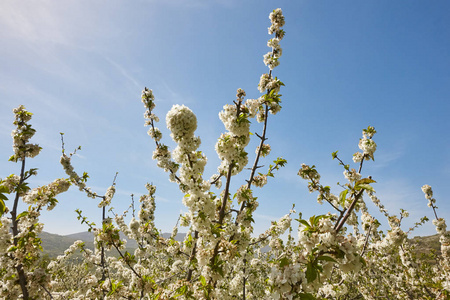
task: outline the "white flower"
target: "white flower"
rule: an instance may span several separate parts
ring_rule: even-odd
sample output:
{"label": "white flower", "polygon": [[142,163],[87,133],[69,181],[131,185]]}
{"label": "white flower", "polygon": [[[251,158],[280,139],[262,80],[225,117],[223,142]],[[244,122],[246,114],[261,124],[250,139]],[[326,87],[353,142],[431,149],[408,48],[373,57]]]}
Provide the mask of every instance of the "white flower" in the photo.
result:
{"label": "white flower", "polygon": [[[265,92],[270,81],[270,77],[269,74],[266,73],[261,75],[259,85],[258,83],[258,88],[261,93],[263,93]],[[247,101],[248,103],[248,100]]]}
{"label": "white flower", "polygon": [[350,180],[348,181],[353,182],[359,180],[361,178],[361,174],[357,172],[356,171],[356,170],[352,168],[350,171],[344,170],[344,172],[343,173],[347,180]]}
{"label": "white flower", "polygon": [[274,12],[270,13],[269,18],[270,19],[272,24],[276,24],[279,28],[280,27],[284,26],[285,22],[285,19],[282,13],[281,7],[276,9],[272,11]]}
{"label": "white flower", "polygon": [[248,111],[249,118],[251,118],[255,117],[261,105],[263,99],[261,98],[257,99],[247,99],[245,103],[245,107],[247,107]]}
{"label": "white flower", "polygon": [[182,260],[179,260],[175,261],[172,265],[172,272],[177,272],[182,268],[183,264],[184,264]]}
{"label": "white flower", "polygon": [[2,183],[9,191],[9,193],[12,193],[15,189],[19,183],[20,179],[20,178],[18,175],[12,174],[5,178]]}
{"label": "white flower", "polygon": [[353,156],[353,161],[356,163],[361,162],[363,158],[363,153],[359,152],[356,152]]}
{"label": "white flower", "polygon": [[197,119],[194,113],[187,107],[183,105],[174,105],[171,109],[166,116],[166,122],[168,129],[172,132],[171,137],[176,141],[180,141],[182,138],[194,136],[193,135],[197,127]]}
{"label": "white flower", "polygon": [[154,127],[153,129],[153,127],[148,130],[148,135],[154,139],[156,141],[160,141],[162,137],[162,134],[160,130],[158,129],[160,128]]}
{"label": "white flower", "polygon": [[363,139],[360,139],[359,145],[358,145],[361,150],[363,150],[364,154],[371,158],[373,157],[373,154],[376,150],[377,146],[375,142],[371,139],[369,139],[365,137],[361,138]]}
{"label": "white flower", "polygon": [[[269,144],[263,144],[261,150],[261,156],[265,157],[270,154],[271,148]],[[257,155],[260,149],[259,145],[255,151],[255,152]]]}
{"label": "white flower", "polygon": [[270,70],[272,70],[277,66],[279,65],[278,57],[275,57],[273,52],[267,52],[263,57],[264,64],[269,67]]}
{"label": "white flower", "polygon": [[267,176],[265,175],[258,175],[253,178],[252,184],[257,187],[262,187],[267,184]]}
{"label": "white flower", "polygon": [[237,109],[235,105],[225,105],[219,115],[220,120],[222,121],[225,126],[225,128],[233,134],[237,136],[248,135],[250,123],[243,114],[238,120]]}
{"label": "white flower", "polygon": [[432,197],[433,196],[433,192],[431,186],[427,185],[423,185],[422,188],[421,188],[427,199]]}
{"label": "white flower", "polygon": [[99,203],[98,207],[104,207],[110,205],[112,199],[115,193],[115,186],[113,185],[108,188],[105,194],[102,199],[103,200]]}
{"label": "white flower", "polygon": [[446,233],[446,228],[447,228],[446,224],[445,219],[441,218],[437,219],[435,219],[432,221],[433,225],[435,225],[437,233],[442,235]]}

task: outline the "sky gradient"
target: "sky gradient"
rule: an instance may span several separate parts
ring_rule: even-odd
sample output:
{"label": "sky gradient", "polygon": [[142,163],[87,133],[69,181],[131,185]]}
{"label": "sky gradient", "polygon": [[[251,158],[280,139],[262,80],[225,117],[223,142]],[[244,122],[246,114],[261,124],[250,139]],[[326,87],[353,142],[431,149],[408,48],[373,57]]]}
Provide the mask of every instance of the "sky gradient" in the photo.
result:
{"label": "sky gradient", "polygon": [[[30,181],[32,187],[43,185],[65,175],[59,163],[61,152],[60,132],[64,132],[66,151],[81,145],[83,150],[72,160],[77,171],[90,173],[88,185],[101,195],[105,192],[118,171],[117,192],[112,205],[116,214],[124,211],[131,202],[130,193],[137,197],[145,192],[145,182],[153,182],[157,187],[156,225],[164,232],[170,231],[184,207],[181,202],[183,196],[151,157],[155,145],[146,132],[140,95],[144,86],[154,90],[164,143],[175,149],[165,125],[165,114],[175,104],[183,104],[191,108],[198,117],[197,135],[203,140],[200,149],[209,157],[204,178],[215,174],[219,161],[213,145],[225,129],[217,116],[223,105],[233,103],[237,88],[245,89],[249,99],[261,96],[257,88],[261,74],[268,71],[261,58],[267,51],[269,13],[276,8],[282,8],[286,21],[286,36],[281,42],[283,55],[274,73],[286,86],[281,89],[283,109],[269,120],[268,141],[272,148],[271,155],[263,162],[266,166],[279,155],[288,160],[288,165],[276,174],[263,189],[255,188],[254,193],[261,203],[255,215],[256,233],[262,232],[270,223],[287,213],[294,203],[304,217],[331,211],[331,206],[317,204],[315,195],[308,194],[306,182],[296,175],[301,163],[315,164],[322,177],[322,183],[330,186],[336,195],[342,190],[335,182],[345,183],[342,167],[330,155],[337,150],[341,159],[350,164],[363,129],[370,125],[378,131],[374,138],[378,146],[374,161],[365,163],[362,174],[376,179],[375,190],[391,214],[398,214],[401,207],[411,213],[403,225],[404,230],[424,215],[434,219],[420,188],[426,183],[433,187],[440,217],[450,218],[450,140],[448,132],[450,128],[450,1],[230,1],[183,0],[160,1],[7,1],[0,1],[0,178],[20,172],[19,165],[7,161],[12,152],[13,108],[22,104],[34,114],[32,123],[37,132],[32,141],[44,147],[41,154],[26,165],[39,168],[39,175]],[[80,208],[93,222],[100,223],[101,210],[97,208],[98,201],[90,199],[73,187],[58,198],[59,204],[54,210],[43,214],[44,231],[66,234],[87,230],[76,218],[75,209]],[[427,235],[436,233],[430,222],[416,231],[414,235]],[[236,190],[249,175],[245,172],[245,177],[234,177],[232,185]],[[255,142],[248,145],[249,161],[254,161]],[[251,130],[260,133],[261,127],[256,121]]]}

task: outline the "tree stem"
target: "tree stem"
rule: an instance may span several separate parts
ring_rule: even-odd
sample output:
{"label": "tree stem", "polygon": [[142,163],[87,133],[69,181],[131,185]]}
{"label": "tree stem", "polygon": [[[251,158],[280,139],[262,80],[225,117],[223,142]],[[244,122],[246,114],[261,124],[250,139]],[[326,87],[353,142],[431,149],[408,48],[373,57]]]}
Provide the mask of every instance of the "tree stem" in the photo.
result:
{"label": "tree stem", "polygon": [[[18,246],[18,241],[17,236],[19,232],[18,226],[17,213],[18,204],[20,196],[19,195],[19,190],[17,190],[14,201],[13,210],[11,211],[12,225],[13,240],[14,246]],[[27,288],[27,279],[21,263],[20,263],[15,267],[19,277],[19,282],[22,292],[24,300],[29,300],[29,294]],[[17,188],[18,188],[22,185],[24,181],[25,165],[25,158],[23,158],[22,163],[21,169],[20,178]]]}

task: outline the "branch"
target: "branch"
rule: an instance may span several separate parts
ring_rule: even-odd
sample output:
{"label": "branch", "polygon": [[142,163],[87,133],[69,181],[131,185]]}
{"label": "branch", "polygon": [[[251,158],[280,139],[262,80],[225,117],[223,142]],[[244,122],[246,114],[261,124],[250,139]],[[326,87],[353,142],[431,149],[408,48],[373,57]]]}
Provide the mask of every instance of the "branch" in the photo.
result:
{"label": "branch", "polygon": [[364,190],[365,189],[361,189],[359,193],[355,196],[355,198],[348,209],[347,209],[345,214],[339,224],[339,218],[337,224],[336,222],[335,231],[337,232],[343,227],[346,221],[350,215],[356,205],[357,202],[360,198]]}
{"label": "branch", "polygon": [[373,225],[373,221],[372,221],[369,228],[365,241],[365,243],[363,247],[362,251],[360,255],[362,257],[364,255],[366,248],[368,244],[369,239],[371,231]]}
{"label": "branch", "polygon": [[[18,204],[19,200],[19,190],[17,190],[16,193],[13,206],[13,210],[11,212],[12,225],[13,239],[14,246],[18,246],[18,240],[17,236],[19,232],[18,228],[17,211]],[[19,282],[22,292],[24,300],[29,300],[29,295],[27,287],[27,279],[21,263],[20,263],[14,267],[18,274],[19,278]],[[18,189],[24,182],[25,165],[25,158],[24,156],[22,163],[19,183],[17,184]]]}
{"label": "branch", "polygon": [[[192,261],[195,257],[196,253],[197,241],[199,232],[197,231],[195,231],[194,234],[194,239],[195,241],[194,246],[192,250],[191,255],[189,259],[190,263],[192,262]],[[186,280],[191,282],[193,270],[192,268],[189,268],[187,278]]]}

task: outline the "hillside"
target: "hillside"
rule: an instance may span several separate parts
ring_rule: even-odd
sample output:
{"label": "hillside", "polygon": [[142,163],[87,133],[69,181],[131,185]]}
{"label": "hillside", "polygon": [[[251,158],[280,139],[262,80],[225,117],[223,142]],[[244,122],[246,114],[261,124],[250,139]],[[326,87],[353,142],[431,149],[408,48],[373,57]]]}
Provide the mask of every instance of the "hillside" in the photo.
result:
{"label": "hillside", "polygon": [[[46,232],[42,232],[40,236],[42,241],[43,253],[51,258],[55,257],[64,253],[64,251],[70,247],[74,242],[78,240],[82,240],[85,244],[86,248],[94,249],[94,238],[92,233],[85,231],[87,232],[82,232],[63,236]],[[127,251],[132,251],[137,248],[137,244],[135,240],[127,241]],[[183,241],[185,234],[181,233],[178,233],[175,239],[178,241]],[[170,237],[171,233],[163,233],[162,237],[166,238]],[[121,232],[121,238],[126,239],[124,235]]]}
{"label": "hillside", "polygon": [[416,252],[419,254],[428,254],[433,251],[437,251],[436,252],[439,256],[441,253],[439,238],[438,234],[434,235],[421,237],[419,236],[413,238],[412,240],[416,245]]}
{"label": "hillside", "polygon": [[[81,240],[85,242],[87,248],[92,249],[95,247],[93,242],[94,238],[92,233],[86,231],[78,233],[63,236],[46,232],[42,232],[40,236],[42,240],[42,246],[44,250],[44,254],[47,254],[50,258],[60,255],[76,241]],[[436,251],[436,253],[440,254],[440,246],[439,237],[437,234],[430,236],[418,236],[411,239],[410,241],[416,244],[416,251],[420,254],[422,253],[427,254],[432,251]],[[138,247],[135,240],[131,240],[127,242],[127,251],[132,251]],[[178,241],[184,241],[185,233],[178,233],[175,239]],[[162,237],[166,238],[170,237],[171,233],[163,233]],[[121,238],[125,240],[125,236],[121,232]]]}

